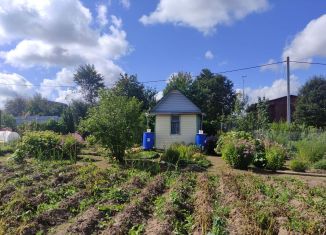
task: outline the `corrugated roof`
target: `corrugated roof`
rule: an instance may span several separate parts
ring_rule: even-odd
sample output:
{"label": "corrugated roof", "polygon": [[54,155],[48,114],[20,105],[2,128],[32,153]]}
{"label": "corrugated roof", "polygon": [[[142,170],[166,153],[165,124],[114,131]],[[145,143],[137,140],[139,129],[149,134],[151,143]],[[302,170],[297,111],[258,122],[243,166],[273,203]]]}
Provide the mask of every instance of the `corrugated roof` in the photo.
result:
{"label": "corrugated roof", "polygon": [[150,112],[152,114],[200,114],[201,110],[184,95],[179,91],[177,90],[171,90],[169,93],[164,96]]}

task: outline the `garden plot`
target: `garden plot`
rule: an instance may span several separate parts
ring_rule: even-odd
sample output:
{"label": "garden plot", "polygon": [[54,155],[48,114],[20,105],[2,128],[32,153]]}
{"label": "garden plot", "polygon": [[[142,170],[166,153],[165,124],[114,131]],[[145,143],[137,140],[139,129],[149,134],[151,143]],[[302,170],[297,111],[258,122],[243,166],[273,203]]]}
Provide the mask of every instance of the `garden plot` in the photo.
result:
{"label": "garden plot", "polygon": [[300,180],[290,177],[261,176],[250,173],[231,170],[222,172],[218,176],[211,173],[203,173],[180,171],[168,171],[159,173],[151,171],[129,168],[123,168],[113,165],[107,169],[100,169],[91,163],[79,164],[72,164],[68,162],[48,162],[28,161],[25,166],[19,165],[0,165],[1,178],[0,191],[1,195],[0,212],[0,234],[187,234],[259,234],[272,234],[281,232],[307,234],[324,234],[326,226],[326,196],[326,188],[322,186],[311,186]]}

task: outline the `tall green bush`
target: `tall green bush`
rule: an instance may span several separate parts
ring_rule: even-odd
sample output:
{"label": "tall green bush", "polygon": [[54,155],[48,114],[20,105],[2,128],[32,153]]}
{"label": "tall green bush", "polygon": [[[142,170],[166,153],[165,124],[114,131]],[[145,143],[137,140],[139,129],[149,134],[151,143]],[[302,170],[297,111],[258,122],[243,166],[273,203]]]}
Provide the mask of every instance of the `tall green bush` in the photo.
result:
{"label": "tall green bush", "polygon": [[272,143],[271,145],[267,146],[266,147],[266,159],[267,161],[266,168],[274,171],[280,169],[284,166],[286,158],[286,153],[287,155],[286,149],[282,146],[276,143]]}
{"label": "tall green bush", "polygon": [[297,150],[297,154],[296,157],[312,163],[316,162],[322,159],[326,154],[326,132],[325,132],[321,134],[313,134],[299,141],[295,144]]}
{"label": "tall green bush", "polygon": [[222,158],[232,167],[239,169],[246,169],[252,163],[255,152],[256,147],[255,142],[251,135],[245,132],[237,132],[231,131],[220,137],[218,144],[217,150],[221,150]]}
{"label": "tall green bush", "polygon": [[73,136],[62,136],[51,131],[42,131],[38,132],[29,132],[24,135],[21,142],[18,146],[18,148],[14,154],[15,158],[19,159],[27,157],[31,157],[36,158],[40,160],[59,160],[63,159],[76,160],[77,155],[80,151],[81,145]]}

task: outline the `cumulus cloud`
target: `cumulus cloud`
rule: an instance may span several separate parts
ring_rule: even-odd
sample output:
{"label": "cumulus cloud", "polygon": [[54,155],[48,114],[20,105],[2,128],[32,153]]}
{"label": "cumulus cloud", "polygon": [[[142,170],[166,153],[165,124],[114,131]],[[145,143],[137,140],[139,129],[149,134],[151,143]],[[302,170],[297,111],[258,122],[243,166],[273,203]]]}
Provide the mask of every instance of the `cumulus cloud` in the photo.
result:
{"label": "cumulus cloud", "polygon": [[214,54],[209,50],[207,52],[206,50],[204,57],[205,55],[205,58],[210,60],[214,58]]}
{"label": "cumulus cloud", "polygon": [[130,0],[120,0],[120,2],[124,8],[128,8],[126,9],[130,8],[131,2],[130,4]]}
{"label": "cumulus cloud", "polygon": [[101,4],[97,7],[97,11],[98,15],[97,14],[97,19],[99,23],[102,27],[107,25],[108,24],[107,13],[107,8],[106,6]]}
{"label": "cumulus cloud", "polygon": [[18,96],[30,96],[34,94],[34,90],[32,87],[33,84],[31,83],[21,75],[14,73],[0,73],[0,108],[3,108],[4,103],[9,99],[11,99]]}
{"label": "cumulus cloud", "polygon": [[155,96],[156,101],[159,101],[163,96],[163,91],[159,91]]}
{"label": "cumulus cloud", "polygon": [[[326,13],[318,18],[310,21],[307,25],[303,30],[296,35],[289,45],[284,48],[282,56],[284,60],[288,55],[291,60],[297,60],[312,61],[312,57],[319,56],[326,57]],[[297,64],[291,63],[292,68],[307,67],[307,65],[301,64]]]}
{"label": "cumulus cloud", "polygon": [[[257,102],[259,96],[260,97],[265,97],[269,99],[274,99],[288,95],[287,94],[287,80],[285,79],[278,79],[273,82],[271,86],[266,86],[259,88],[254,89],[249,87],[245,88],[245,94],[249,96],[249,103],[253,103]],[[298,79],[295,75],[291,75],[290,80],[290,88],[291,94],[297,94],[299,89],[301,85]],[[239,88],[238,92],[243,92]]]}
{"label": "cumulus cloud", "polygon": [[279,69],[279,65],[278,64],[274,64],[273,63],[277,62],[273,59],[269,59],[266,63],[263,64],[273,64],[272,65],[261,67],[260,71],[277,71]]}
{"label": "cumulus cloud", "polygon": [[[15,67],[22,68],[42,67],[47,68],[60,68],[62,73],[69,71],[75,70],[78,65],[88,63],[94,64],[97,70],[105,76],[105,84],[110,84],[118,78],[123,69],[116,64],[116,60],[126,55],[131,51],[126,32],[122,28],[122,20],[115,16],[111,15],[110,26],[107,17],[107,10],[104,5],[98,6],[98,12],[97,19],[102,26],[106,25],[106,28],[94,28],[91,12],[78,0],[48,0],[44,1],[32,0],[3,0],[0,4],[0,44],[9,44],[10,48],[0,52],[0,56],[5,63]],[[54,79],[43,79],[44,86],[49,83],[63,84],[63,75],[59,72]],[[63,94],[62,90],[54,92],[58,95]],[[43,93],[46,94],[45,90],[43,88]]]}
{"label": "cumulus cloud", "polygon": [[173,0],[161,0],[155,10],[148,15],[143,15],[139,20],[145,25],[160,23],[171,23],[184,26],[192,27],[205,34],[209,34],[215,31],[217,26],[229,24],[237,20],[241,20],[249,14],[264,11],[269,7],[268,0],[245,0],[247,1],[237,0],[230,1],[228,0],[204,0],[200,1],[196,0],[181,0],[177,1]]}

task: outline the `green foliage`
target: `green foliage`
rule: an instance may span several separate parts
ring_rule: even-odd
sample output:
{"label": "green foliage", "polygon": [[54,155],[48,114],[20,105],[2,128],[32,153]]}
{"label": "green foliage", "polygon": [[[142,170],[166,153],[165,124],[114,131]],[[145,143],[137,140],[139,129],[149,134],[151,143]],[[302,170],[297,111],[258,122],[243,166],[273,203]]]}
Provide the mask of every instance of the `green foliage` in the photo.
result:
{"label": "green foliage", "polygon": [[61,119],[60,121],[63,129],[62,132],[65,133],[74,133],[75,131],[75,126],[73,113],[71,108],[69,107],[65,109],[61,117]]}
{"label": "green foliage", "polygon": [[5,113],[0,110],[0,128],[3,127],[8,127],[14,129],[16,128],[16,121],[13,115],[9,114],[10,113]]}
{"label": "green foliage", "polygon": [[196,105],[198,105],[206,114],[205,120],[206,119],[210,121],[215,120],[222,114],[227,115],[231,113],[233,109],[236,97],[235,92],[233,89],[233,84],[231,80],[222,75],[212,73],[209,69],[203,69],[200,74],[193,82],[191,88],[191,92],[192,96],[190,97]]}
{"label": "green foliage", "polygon": [[98,96],[98,93],[100,89],[105,87],[103,81],[104,79],[102,75],[96,71],[95,66],[90,64],[86,64],[78,67],[77,71],[74,75],[74,81],[80,86],[85,99],[88,103],[93,104],[94,104]]}
{"label": "green foliage", "polygon": [[282,168],[284,165],[286,158],[286,149],[280,145],[276,143],[274,143],[269,146],[266,146],[266,159],[267,161],[266,168],[274,171]]}
{"label": "green foliage", "polygon": [[186,72],[179,72],[177,73],[172,75],[167,85],[163,91],[164,96],[165,95],[170,91],[176,89],[183,93],[185,95],[189,97],[190,97],[192,82],[193,82],[191,74]]}
{"label": "green foliage", "polygon": [[12,99],[7,100],[5,104],[5,112],[6,112],[14,116],[20,116],[24,115],[24,114],[27,110],[27,100],[24,98],[19,96]]}
{"label": "green foliage", "polygon": [[296,122],[302,123],[308,125],[320,127],[325,127],[326,125],[326,78],[323,76],[315,76],[304,84],[304,86],[299,90],[298,97],[296,104],[296,109],[294,114]]}
{"label": "green foliage", "polygon": [[291,170],[299,172],[303,172],[307,170],[308,168],[308,163],[302,160],[296,159],[294,159],[290,161],[290,165],[289,166]]}
{"label": "green foliage", "polygon": [[112,92],[108,90],[102,90],[100,93],[99,105],[90,109],[89,113],[86,119],[81,122],[81,129],[90,133],[95,136],[99,143],[111,151],[112,155],[120,162],[122,162],[125,154],[125,150],[130,147],[138,141],[141,135],[141,131],[144,129],[142,125],[141,114],[141,103],[135,98],[130,99],[124,96],[117,96]]}
{"label": "green foliage", "polygon": [[258,168],[265,168],[267,163],[267,161],[265,151],[265,147],[263,143],[259,140],[256,140],[256,150],[253,161],[253,165],[257,167]]}
{"label": "green foliage", "polygon": [[221,151],[223,159],[232,167],[240,169],[246,169],[253,160],[255,153],[256,146],[254,140],[249,133],[241,131],[239,132],[232,131],[225,134],[220,137],[217,146],[217,151]]}
{"label": "green foliage", "polygon": [[14,159],[18,159],[18,161],[23,158],[28,157],[32,157],[36,158],[40,160],[48,160],[52,159],[54,160],[69,159],[75,161],[80,150],[80,143],[72,136],[68,136],[62,137],[58,134],[51,131],[41,131],[39,132],[29,132],[23,137],[21,142],[14,154]]}
{"label": "green foliage", "polygon": [[94,146],[97,142],[96,137],[94,135],[90,135],[86,137],[86,142],[88,146]]}
{"label": "green foliage", "polygon": [[177,166],[185,166],[188,164],[196,164],[202,167],[206,168],[210,166],[211,164],[209,160],[207,160],[206,156],[200,152],[200,151],[195,145],[191,145],[187,146],[182,144],[174,143],[176,144],[172,144],[168,149],[167,148],[161,157],[161,160],[171,163]]}
{"label": "green foliage", "polygon": [[0,144],[0,156],[1,156],[5,155],[9,153],[13,153],[14,152],[16,148],[16,144],[18,143],[14,142],[13,143],[5,144]]}
{"label": "green foliage", "polygon": [[136,75],[120,74],[121,78],[117,81],[112,89],[115,95],[120,96],[125,96],[129,98],[135,97],[140,102],[142,102],[142,110],[147,110],[151,108],[155,105],[156,101],[155,98],[156,92],[155,90],[150,88],[146,88],[143,84],[139,82]]}
{"label": "green foliage", "polygon": [[313,134],[297,142],[296,142],[295,146],[297,150],[297,152],[296,157],[300,158],[312,163],[321,160],[326,154],[326,132],[325,132],[321,134]]}
{"label": "green foliage", "polygon": [[318,169],[326,170],[326,158],[318,161],[313,164],[313,168]]}

